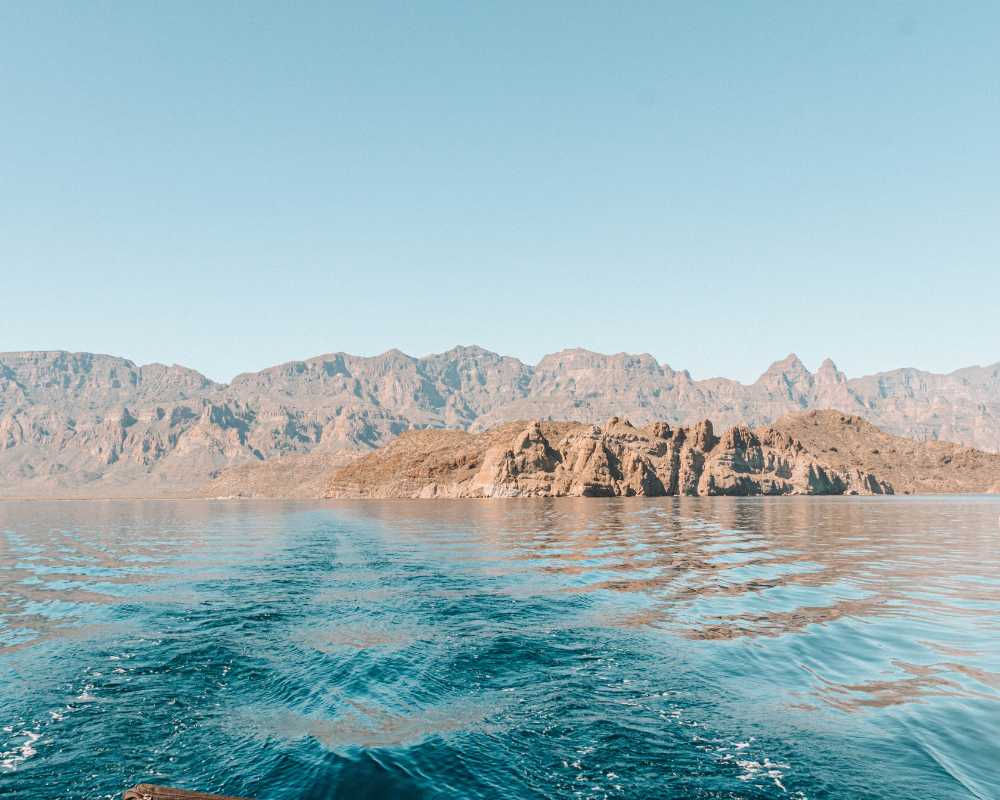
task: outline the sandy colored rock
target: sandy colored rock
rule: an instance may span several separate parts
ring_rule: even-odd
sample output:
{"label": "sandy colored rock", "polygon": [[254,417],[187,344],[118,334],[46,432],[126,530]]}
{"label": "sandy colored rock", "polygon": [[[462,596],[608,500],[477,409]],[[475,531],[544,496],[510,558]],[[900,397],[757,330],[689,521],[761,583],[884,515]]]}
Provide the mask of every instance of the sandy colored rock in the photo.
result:
{"label": "sandy colored rock", "polygon": [[356,455],[342,452],[336,453],[314,452],[274,457],[266,461],[249,462],[223,471],[220,475],[197,489],[195,494],[200,497],[217,499],[256,498],[303,499],[315,499],[323,496],[331,473],[338,467],[350,462]]}
{"label": "sandy colored rock", "polygon": [[788,433],[772,428],[753,430],[745,426],[732,427],[719,438],[708,420],[688,428],[659,423],[637,428],[624,418],[614,417],[601,426],[569,422],[536,421],[511,423],[479,434],[451,431],[425,431],[401,434],[394,442],[335,471],[329,481],[326,497],[423,498],[605,496],[851,494],[891,494],[894,487],[874,473],[856,464],[837,465],[817,455]]}
{"label": "sandy colored rock", "polygon": [[1000,486],[1000,455],[978,451],[948,442],[932,441],[922,442],[888,434],[860,417],[829,411],[813,411],[784,416],[774,424],[774,429],[795,439],[837,470],[863,470],[872,472],[892,485],[897,493],[915,494],[936,493],[986,493]]}

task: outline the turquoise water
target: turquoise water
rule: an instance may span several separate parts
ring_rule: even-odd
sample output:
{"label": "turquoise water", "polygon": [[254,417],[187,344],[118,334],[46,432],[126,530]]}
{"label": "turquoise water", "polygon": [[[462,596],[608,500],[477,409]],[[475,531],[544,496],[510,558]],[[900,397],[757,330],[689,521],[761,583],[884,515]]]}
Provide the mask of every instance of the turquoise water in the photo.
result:
{"label": "turquoise water", "polygon": [[404,797],[509,798],[999,798],[1000,785],[1000,498],[665,499],[305,504],[184,502],[0,503],[0,797],[113,799],[131,784],[145,781],[271,800]]}

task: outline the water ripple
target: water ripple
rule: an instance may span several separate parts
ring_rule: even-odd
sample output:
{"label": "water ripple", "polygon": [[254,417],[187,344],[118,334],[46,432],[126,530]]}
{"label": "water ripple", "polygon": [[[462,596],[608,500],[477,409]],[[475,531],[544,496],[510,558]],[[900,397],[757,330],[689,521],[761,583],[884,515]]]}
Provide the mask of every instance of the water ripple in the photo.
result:
{"label": "water ripple", "polygon": [[150,781],[270,800],[337,797],[576,798],[1000,798],[1000,566],[997,498],[670,498],[413,503],[0,503],[0,796],[111,799],[132,783]]}

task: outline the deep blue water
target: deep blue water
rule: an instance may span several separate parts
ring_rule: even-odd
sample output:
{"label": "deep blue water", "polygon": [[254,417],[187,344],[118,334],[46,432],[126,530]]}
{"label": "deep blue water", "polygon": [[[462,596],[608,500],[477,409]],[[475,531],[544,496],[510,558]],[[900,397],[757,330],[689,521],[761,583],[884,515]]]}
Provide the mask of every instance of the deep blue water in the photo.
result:
{"label": "deep blue water", "polygon": [[325,505],[221,502],[0,503],[0,797],[28,799],[113,798],[135,782],[153,782],[269,800],[404,797],[509,798],[1000,798],[1000,498],[683,499],[346,503]]}

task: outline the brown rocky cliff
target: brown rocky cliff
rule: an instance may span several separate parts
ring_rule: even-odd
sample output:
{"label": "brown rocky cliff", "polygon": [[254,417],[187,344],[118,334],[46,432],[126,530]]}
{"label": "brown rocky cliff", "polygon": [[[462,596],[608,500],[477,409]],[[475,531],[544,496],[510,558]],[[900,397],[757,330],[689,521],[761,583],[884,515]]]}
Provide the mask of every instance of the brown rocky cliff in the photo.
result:
{"label": "brown rocky cliff", "polygon": [[917,441],[889,434],[857,416],[831,411],[811,411],[784,416],[773,425],[776,432],[794,439],[836,470],[847,473],[870,471],[891,484],[897,493],[913,494],[934,493],[985,493],[1000,482],[1000,455],[983,452],[952,443],[936,441]]}
{"label": "brown rocky cliff", "polygon": [[709,420],[677,430],[662,422],[639,428],[616,416],[602,426],[538,421],[510,424],[481,434],[429,431],[402,435],[389,445],[335,471],[328,486],[327,497],[402,497],[425,498],[567,496],[757,495],[804,494],[888,494],[894,489],[874,473],[851,466],[840,468],[816,456],[794,438],[778,430],[736,427],[717,437]]}

